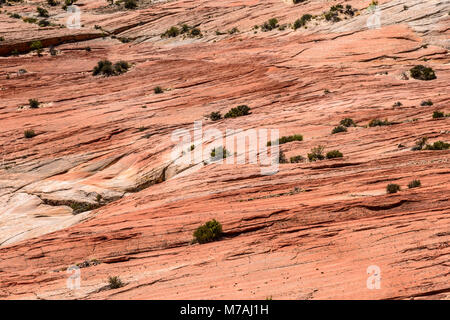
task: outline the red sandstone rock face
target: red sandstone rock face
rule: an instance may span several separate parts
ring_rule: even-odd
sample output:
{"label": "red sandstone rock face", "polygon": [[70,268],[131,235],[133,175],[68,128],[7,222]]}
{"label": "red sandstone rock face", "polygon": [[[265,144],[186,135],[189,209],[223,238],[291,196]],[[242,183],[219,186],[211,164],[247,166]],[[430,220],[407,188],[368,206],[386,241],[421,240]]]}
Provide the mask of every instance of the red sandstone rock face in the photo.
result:
{"label": "red sandstone rock face", "polygon": [[[64,25],[66,17],[60,7],[47,7],[44,1],[2,7],[0,15],[0,84],[0,141],[1,148],[0,187],[0,297],[4,299],[267,299],[449,299],[450,181],[450,151],[411,151],[416,141],[422,137],[450,142],[449,118],[432,119],[435,109],[449,114],[449,3],[431,1],[381,1],[381,29],[367,29],[369,1],[346,1],[358,10],[354,17],[331,23],[318,16],[304,28],[263,32],[252,28],[275,16],[281,25],[291,23],[306,13],[319,15],[340,1],[310,1],[296,5],[280,1],[178,1],[151,3],[144,0],[136,11],[107,6],[105,1],[80,1],[82,28],[40,27],[9,17],[4,10],[34,17],[38,2],[49,10],[51,23]],[[326,151],[339,149],[345,157],[338,159],[280,165],[278,174],[262,175],[258,164],[216,164],[199,161],[188,165],[172,158],[172,133],[178,129],[193,130],[194,121],[203,120],[203,129],[278,129],[281,135],[302,134],[305,139],[279,146],[288,158],[309,153],[311,148],[322,144]],[[193,230],[213,217],[222,223],[225,234],[220,241],[201,245],[191,243]],[[104,57],[112,61],[125,60],[133,65],[124,75],[106,78],[92,76],[92,68]],[[159,35],[172,26],[185,23],[200,28],[204,37],[162,39]],[[251,115],[214,122],[204,117],[215,110],[223,114],[240,103],[251,107]],[[76,290],[67,289],[68,266],[94,260],[102,263],[81,267],[81,288]],[[434,68],[438,79],[422,82],[408,77],[410,67],[421,64]],[[58,54],[52,57],[45,48],[41,58],[34,53],[7,56],[14,48],[26,53],[30,42],[38,40],[46,47],[54,44]],[[381,273],[380,289],[367,289],[368,267],[377,265]],[[332,129],[348,116],[358,123],[346,132],[331,135]],[[116,290],[106,290],[108,275],[118,275],[126,285]],[[382,127],[366,126],[374,118],[387,119],[395,124]],[[403,189],[397,194],[386,194],[386,184],[398,183]],[[31,97],[43,102],[38,110],[26,107]],[[420,178],[422,187],[408,190],[409,181]],[[32,129],[38,134],[32,139],[24,138],[25,129]],[[210,140],[203,145],[206,155],[217,141]],[[163,95],[152,92],[157,85],[165,89]],[[90,209],[74,215],[77,205]],[[422,100],[432,100],[433,106],[421,106]],[[117,38],[127,38],[131,41],[122,44]],[[184,157],[191,156],[188,143]],[[240,32],[227,34],[235,26]]]}

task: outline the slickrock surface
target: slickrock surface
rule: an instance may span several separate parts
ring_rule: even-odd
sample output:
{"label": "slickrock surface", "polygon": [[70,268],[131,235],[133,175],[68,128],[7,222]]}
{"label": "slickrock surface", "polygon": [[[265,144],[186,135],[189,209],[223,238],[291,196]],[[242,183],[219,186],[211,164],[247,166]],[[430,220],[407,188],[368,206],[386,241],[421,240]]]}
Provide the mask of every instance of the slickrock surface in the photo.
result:
{"label": "slickrock surface", "polygon": [[[450,151],[411,151],[418,139],[450,142],[450,118],[432,119],[435,110],[449,114],[450,50],[450,5],[449,1],[397,0],[379,1],[381,28],[367,28],[369,1],[332,1],[308,0],[299,4],[279,0],[223,1],[196,0],[140,1],[138,9],[128,10],[99,1],[79,0],[82,28],[64,28],[67,16],[61,6],[49,7],[46,1],[28,1],[0,8],[0,106],[0,299],[246,299],[450,299]],[[344,158],[279,165],[279,173],[262,176],[259,164],[182,163],[183,158],[172,161],[172,133],[179,128],[193,131],[194,121],[201,121],[204,129],[278,129],[281,136],[302,134],[305,139],[279,146],[288,158],[309,153],[314,146],[323,145],[327,151],[340,149]],[[213,217],[222,223],[225,235],[218,242],[191,244],[193,230]],[[133,65],[127,73],[111,77],[93,77],[92,70],[99,60],[107,58],[113,62],[124,60]],[[200,28],[202,37],[160,38],[170,26],[185,24]],[[251,108],[250,116],[212,121],[204,117],[214,111],[225,112],[243,103]],[[359,10],[338,22],[327,21],[320,15],[337,4],[349,5]],[[8,16],[8,12],[35,18],[38,4],[49,11],[51,26],[43,27]],[[419,64],[432,67],[438,78],[427,82],[410,78],[409,69]],[[83,263],[80,289],[67,289],[68,266]],[[381,289],[367,289],[368,266],[380,267]],[[330,134],[342,118],[353,118],[358,125],[338,134]],[[265,32],[256,26],[274,17],[287,27]],[[293,30],[290,24],[307,12],[316,16],[303,28]],[[107,276],[119,276],[126,286],[113,290],[107,289]],[[29,50],[29,44],[39,39],[45,47],[41,57]],[[394,124],[380,127],[366,126],[374,118],[387,119]],[[388,183],[398,183],[402,190],[395,194],[385,194]],[[28,99],[37,99],[42,103],[38,109],[29,109]],[[409,190],[407,184],[419,178],[423,186]],[[24,137],[25,129],[33,129],[37,135],[29,140]],[[207,155],[216,141],[210,139],[203,144]],[[161,95],[153,92],[157,85],[165,89]],[[421,106],[423,100],[432,100],[433,106]],[[54,57],[48,52],[51,45],[58,51]],[[192,156],[187,143],[183,157]]]}

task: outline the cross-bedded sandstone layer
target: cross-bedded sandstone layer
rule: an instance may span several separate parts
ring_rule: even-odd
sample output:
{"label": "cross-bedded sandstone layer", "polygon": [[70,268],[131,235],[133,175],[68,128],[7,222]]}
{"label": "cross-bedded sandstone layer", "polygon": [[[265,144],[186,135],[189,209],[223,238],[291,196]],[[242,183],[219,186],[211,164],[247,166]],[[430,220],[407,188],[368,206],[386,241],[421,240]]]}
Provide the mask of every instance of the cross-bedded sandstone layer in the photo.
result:
{"label": "cross-bedded sandstone layer", "polygon": [[[418,139],[450,142],[449,118],[433,119],[433,111],[449,112],[449,4],[442,1],[380,1],[381,29],[367,27],[369,1],[306,1],[297,5],[280,1],[182,1],[157,2],[141,1],[135,11],[108,5],[106,1],[80,1],[82,29],[62,28],[67,17],[61,7],[48,7],[45,1],[29,1],[1,8],[0,19],[0,117],[1,166],[0,171],[0,292],[1,298],[204,299],[208,298],[369,299],[449,298],[450,185],[450,154],[448,150],[411,151]],[[312,148],[322,144],[326,151],[339,149],[344,158],[310,162],[279,164],[279,173],[266,177],[256,164],[212,164],[201,161],[188,165],[172,158],[172,133],[179,129],[193,130],[194,121],[203,120],[203,129],[278,129],[281,135],[303,134],[304,139],[279,146],[288,158],[309,153]],[[191,243],[193,230],[212,217],[223,223],[224,235],[220,241],[201,245]],[[128,72],[116,77],[93,77],[92,70],[99,60],[106,58],[114,62],[124,60],[132,64]],[[252,108],[250,116],[212,121],[205,116],[216,110],[223,114],[242,103]],[[203,36],[161,38],[161,34],[174,25],[199,27]],[[68,266],[94,260],[81,268],[81,289],[73,291],[66,288]],[[357,9],[353,15],[340,14],[341,21],[327,21],[321,14],[337,4],[348,4]],[[427,82],[410,78],[409,70],[419,63],[433,68],[438,78]],[[37,5],[47,8],[52,25],[43,27],[9,16],[35,17]],[[367,268],[373,264],[381,268],[381,290],[367,289]],[[352,118],[358,125],[338,134],[330,133],[343,118]],[[108,275],[118,275],[126,285],[116,290],[106,289]],[[281,27],[265,32],[255,27],[276,16]],[[296,31],[289,25],[306,13],[317,16]],[[44,48],[41,58],[29,48],[30,42],[41,41]],[[369,127],[367,123],[376,118],[390,120],[391,126]],[[403,189],[395,194],[386,194],[386,184],[398,183]],[[407,184],[416,178],[421,180],[421,188],[408,189]],[[36,110],[28,107],[28,99],[37,99],[42,103]],[[26,129],[33,129],[37,135],[29,140],[23,136]],[[214,142],[211,138],[203,144],[207,154]],[[165,90],[161,95],[153,92],[157,85]],[[58,53],[53,56],[48,52],[51,45]],[[184,156],[191,155],[188,144]],[[421,105],[429,99],[433,105]]]}

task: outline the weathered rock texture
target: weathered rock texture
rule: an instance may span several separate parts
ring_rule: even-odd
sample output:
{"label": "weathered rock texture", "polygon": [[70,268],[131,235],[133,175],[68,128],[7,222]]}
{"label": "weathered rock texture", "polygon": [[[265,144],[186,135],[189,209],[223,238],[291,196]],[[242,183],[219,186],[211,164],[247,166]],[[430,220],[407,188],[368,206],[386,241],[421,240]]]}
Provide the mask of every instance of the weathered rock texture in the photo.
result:
{"label": "weathered rock texture", "polygon": [[[45,0],[2,6],[0,19],[0,107],[0,297],[6,299],[243,299],[398,299],[423,298],[446,299],[450,298],[450,151],[411,151],[416,141],[423,137],[450,142],[450,118],[432,119],[435,109],[450,114],[449,97],[450,66],[449,49],[450,4],[446,1],[380,1],[381,29],[367,28],[369,1],[308,1],[295,5],[281,0],[140,2],[136,11],[107,5],[107,1],[80,1],[82,29],[61,28],[67,17],[61,7],[48,7]],[[345,158],[280,165],[277,175],[262,175],[258,164],[183,163],[170,157],[176,142],[170,139],[176,129],[192,129],[195,120],[203,120],[203,129],[280,129],[280,135],[303,134],[305,140],[280,146],[287,157],[306,154],[317,145],[342,151]],[[191,243],[193,230],[212,217],[223,223],[224,235],[220,241],[201,245]],[[92,76],[92,68],[103,58],[128,61],[133,66],[123,75],[108,78]],[[292,23],[306,13],[317,15],[305,28],[264,31],[253,27],[275,16],[281,25]],[[339,22],[328,22],[320,15],[335,4],[350,4],[359,11]],[[49,9],[51,26],[42,28],[11,17],[6,13],[35,17],[37,4]],[[185,23],[200,28],[203,37],[160,38],[169,27]],[[251,107],[251,115],[214,122],[204,117],[215,110],[224,113],[242,103]],[[411,80],[408,69],[419,63],[434,68],[438,79],[430,81]],[[69,290],[66,285],[68,266],[94,260],[81,269],[81,289]],[[367,289],[368,266],[378,266],[381,271],[381,289]],[[353,118],[358,125],[336,135],[330,132],[345,117]],[[106,290],[108,275],[118,275],[126,285],[116,290]],[[44,47],[43,57],[29,51],[29,44],[40,39]],[[389,119],[391,126],[367,127],[370,119]],[[398,183],[403,189],[395,194],[386,194],[386,184]],[[42,104],[37,110],[28,108],[28,100],[36,97]],[[409,181],[420,178],[422,187],[408,190]],[[33,129],[37,135],[31,139],[24,138],[25,129]],[[204,142],[206,154],[217,140]],[[58,55],[49,55],[49,46],[54,45]],[[165,89],[163,94],[154,94],[156,85]],[[423,100],[432,100],[433,106],[421,106]],[[191,155],[187,144],[184,157]],[[9,55],[14,49],[23,55]]]}

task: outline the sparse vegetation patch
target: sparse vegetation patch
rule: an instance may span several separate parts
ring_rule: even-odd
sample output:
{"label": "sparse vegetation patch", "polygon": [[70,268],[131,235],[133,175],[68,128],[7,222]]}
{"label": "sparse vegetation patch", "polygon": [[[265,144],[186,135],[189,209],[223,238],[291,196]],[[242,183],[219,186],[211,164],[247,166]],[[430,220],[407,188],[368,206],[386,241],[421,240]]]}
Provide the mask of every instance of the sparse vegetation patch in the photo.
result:
{"label": "sparse vegetation patch", "polygon": [[411,78],[412,76],[414,79],[426,81],[433,80],[437,78],[433,69],[429,67],[426,67],[422,65],[417,65],[410,69]]}
{"label": "sparse vegetation patch", "polygon": [[342,132],[347,132],[347,127],[340,125],[336,127],[332,130],[332,134],[336,134]]}
{"label": "sparse vegetation patch", "polygon": [[393,124],[386,119],[384,121],[379,119],[374,119],[370,121],[368,125],[370,127],[381,126],[385,126]]}
{"label": "sparse vegetation patch", "polygon": [[421,186],[421,181],[419,180],[415,180],[411,181],[408,185],[408,188],[416,188]]}
{"label": "sparse vegetation patch", "polygon": [[[284,136],[280,138],[279,137],[278,143],[279,145],[295,141],[303,141],[303,136],[300,134],[296,134],[294,135],[288,136]],[[268,141],[267,146],[271,146],[273,142]]]}
{"label": "sparse vegetation patch", "polygon": [[324,151],[324,147],[320,145],[318,146],[311,149],[311,153],[308,153],[308,157],[309,161],[314,161],[326,159],[323,153]]}
{"label": "sparse vegetation patch", "polygon": [[340,125],[347,127],[352,127],[356,126],[356,125],[353,119],[349,118],[345,118],[340,121]]}
{"label": "sparse vegetation patch", "polygon": [[28,129],[24,131],[24,137],[28,139],[35,137],[36,135],[35,131],[31,129]]}
{"label": "sparse vegetation patch", "polygon": [[197,228],[194,233],[193,235],[196,241],[201,244],[217,240],[219,239],[222,233],[222,226],[219,222],[214,219],[207,222],[203,225]]}
{"label": "sparse vegetation patch", "polygon": [[108,281],[110,290],[111,289],[116,289],[124,286],[123,282],[121,280],[118,276],[109,276]]}
{"label": "sparse vegetation patch", "polygon": [[339,150],[334,150],[327,152],[326,157],[328,159],[340,158],[344,156],[343,155]]}
{"label": "sparse vegetation patch", "polygon": [[278,20],[277,18],[272,18],[262,24],[260,27],[263,32],[265,32],[273,30],[279,27]]}
{"label": "sparse vegetation patch", "polygon": [[240,105],[237,107],[233,108],[224,115],[224,118],[234,118],[242,116],[249,115],[250,113],[250,108],[246,105]]}
{"label": "sparse vegetation patch", "polygon": [[387,193],[390,194],[397,193],[401,189],[399,185],[397,184],[388,184],[386,188]]}
{"label": "sparse vegetation patch", "polygon": [[36,99],[29,99],[29,104],[30,108],[34,109],[39,108],[40,102]]}
{"label": "sparse vegetation patch", "polygon": [[95,76],[100,75],[108,77],[111,76],[116,76],[124,73],[127,72],[130,66],[127,62],[121,60],[113,65],[111,61],[105,59],[98,62],[97,66],[94,67],[93,71],[93,75]]}
{"label": "sparse vegetation patch", "polygon": [[427,150],[448,150],[450,147],[450,143],[448,143],[441,141],[437,141],[432,144],[427,144],[424,149]]}

